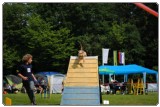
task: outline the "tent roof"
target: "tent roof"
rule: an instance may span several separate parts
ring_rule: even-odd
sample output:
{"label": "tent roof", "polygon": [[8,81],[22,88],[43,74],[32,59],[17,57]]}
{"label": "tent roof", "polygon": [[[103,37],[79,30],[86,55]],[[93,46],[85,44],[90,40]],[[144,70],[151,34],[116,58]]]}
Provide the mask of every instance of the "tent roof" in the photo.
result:
{"label": "tent roof", "polygon": [[7,75],[6,77],[5,75],[5,79],[8,81],[6,81],[9,85],[13,86],[11,85],[16,84],[16,88],[21,89],[23,84],[22,85],[22,80],[19,76],[11,75]]}
{"label": "tent roof", "polygon": [[44,75],[48,76],[57,74],[61,74],[59,72],[49,71],[42,71],[37,73],[38,74]]}
{"label": "tent roof", "polygon": [[149,74],[157,74],[158,72],[154,70],[149,69],[135,64],[130,64],[132,65],[120,65],[116,66],[110,65],[99,66],[99,73],[100,75],[109,74],[128,74],[141,73],[145,73],[145,72]]}
{"label": "tent roof", "polygon": [[13,75],[9,75],[5,76],[7,80],[9,83],[10,84],[18,84],[22,83],[22,79],[20,77]]}

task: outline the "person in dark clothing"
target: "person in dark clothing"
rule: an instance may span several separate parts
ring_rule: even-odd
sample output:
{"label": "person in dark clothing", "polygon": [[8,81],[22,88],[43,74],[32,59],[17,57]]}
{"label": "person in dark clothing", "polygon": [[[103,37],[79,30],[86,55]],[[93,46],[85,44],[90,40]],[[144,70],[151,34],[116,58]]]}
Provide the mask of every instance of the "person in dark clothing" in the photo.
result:
{"label": "person in dark clothing", "polygon": [[113,94],[116,94],[116,82],[118,82],[118,81],[114,79],[113,75],[111,75],[110,82],[109,87],[110,85],[110,89],[111,89]]}
{"label": "person in dark clothing", "polygon": [[28,54],[27,54],[23,56],[22,61],[23,62],[16,71],[19,77],[20,76],[22,78],[23,86],[24,86],[26,90],[32,105],[36,105],[34,91],[35,85],[34,87],[34,82],[37,82],[37,80],[32,72],[32,64],[31,66],[32,60],[32,55]]}
{"label": "person in dark clothing", "polygon": [[45,80],[43,79],[45,78],[41,78],[40,83],[40,84],[44,91],[47,87],[47,84]]}

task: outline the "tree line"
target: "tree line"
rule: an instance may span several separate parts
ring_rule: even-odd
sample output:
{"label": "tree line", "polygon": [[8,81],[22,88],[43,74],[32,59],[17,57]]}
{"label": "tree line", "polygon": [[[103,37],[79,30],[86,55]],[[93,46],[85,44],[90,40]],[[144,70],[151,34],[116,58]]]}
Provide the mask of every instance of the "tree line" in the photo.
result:
{"label": "tree line", "polygon": [[[139,8],[132,3],[4,3],[3,6],[3,74],[5,75],[9,74],[14,73],[16,68],[24,54],[29,53],[33,55],[33,66],[35,72],[44,71],[57,71],[63,73],[67,72],[70,56],[76,56],[78,51],[80,48],[79,42],[81,42],[85,51],[87,52],[88,56],[98,56],[99,60],[98,61],[100,66],[102,63],[102,48],[110,48],[109,59],[109,64],[113,66],[113,57],[112,50],[119,50],[125,52],[126,59],[125,60],[126,64],[137,64],[153,69],[158,70],[158,18],[154,16]],[[156,11],[158,11],[158,5],[155,3],[146,3],[144,4]]]}

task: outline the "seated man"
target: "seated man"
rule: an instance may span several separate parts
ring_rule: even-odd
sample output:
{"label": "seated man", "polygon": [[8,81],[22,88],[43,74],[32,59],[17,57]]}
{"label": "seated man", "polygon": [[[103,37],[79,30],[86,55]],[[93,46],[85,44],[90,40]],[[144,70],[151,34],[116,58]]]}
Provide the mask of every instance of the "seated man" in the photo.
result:
{"label": "seated man", "polygon": [[114,79],[113,80],[113,75],[111,75],[110,82],[113,83],[117,83],[118,81]]}
{"label": "seated man", "polygon": [[113,94],[116,94],[116,84],[118,81],[113,79],[113,75],[111,75],[110,82],[109,87],[110,85],[110,89]]}

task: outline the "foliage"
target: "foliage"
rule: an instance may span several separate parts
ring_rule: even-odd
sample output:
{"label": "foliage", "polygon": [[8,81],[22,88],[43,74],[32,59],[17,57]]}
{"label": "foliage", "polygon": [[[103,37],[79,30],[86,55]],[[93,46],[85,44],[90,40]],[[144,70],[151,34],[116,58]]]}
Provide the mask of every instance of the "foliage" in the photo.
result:
{"label": "foliage", "polygon": [[[19,62],[24,54],[29,53],[33,55],[33,63],[34,71],[57,71],[61,72],[66,73],[68,68],[69,58],[71,56],[77,55],[77,52],[80,47],[79,42],[81,42],[88,55],[93,55],[99,56],[99,64],[101,66],[102,48],[110,48],[109,60],[109,64],[113,64],[113,58],[112,51],[115,50],[124,51],[126,58],[126,64],[135,63],[149,68],[153,68],[158,67],[158,18],[151,15],[145,11],[137,7],[132,3],[5,3],[3,7],[3,68],[5,71],[5,75],[14,72],[15,68],[16,62]],[[152,8],[157,11],[158,7],[156,3],[147,3],[146,5]]]}
{"label": "foliage", "polygon": [[11,74],[12,74],[12,72],[13,68],[17,62],[17,59],[20,59],[18,56],[16,51],[5,44],[3,46],[3,50],[5,54],[3,54],[3,69],[4,67],[3,72],[4,75]]}

